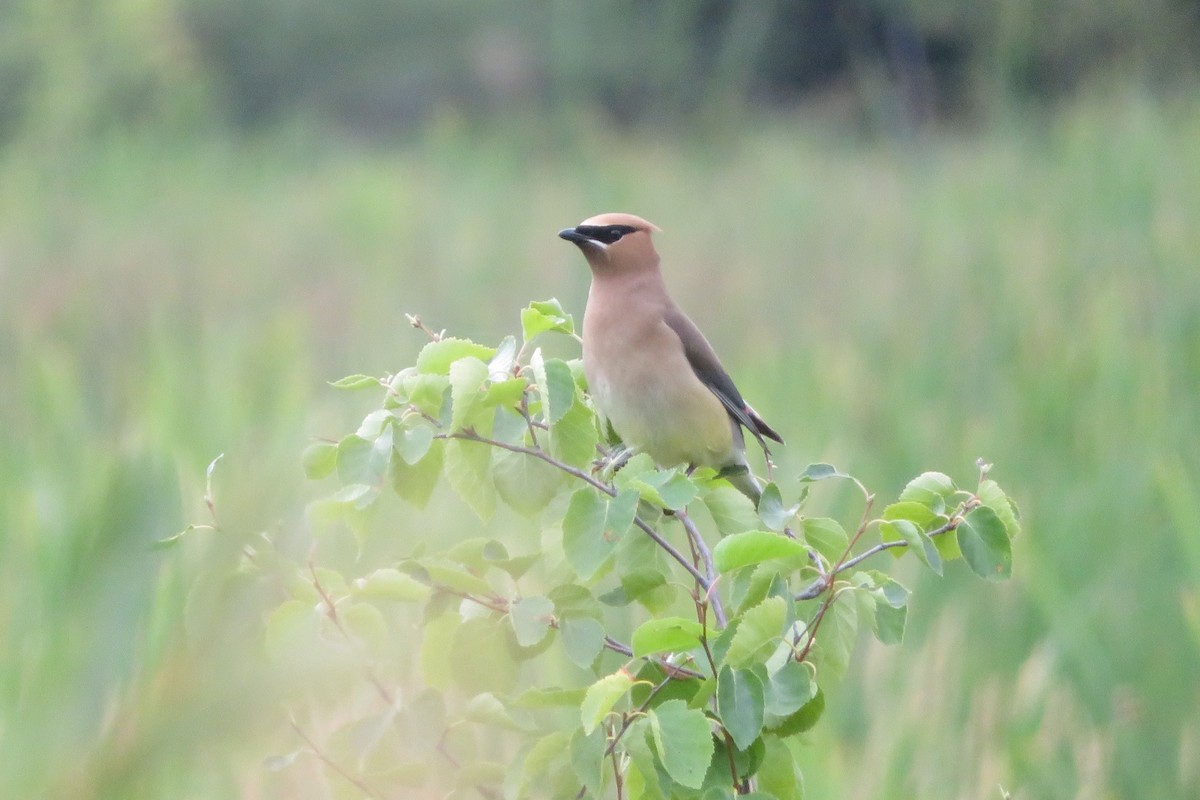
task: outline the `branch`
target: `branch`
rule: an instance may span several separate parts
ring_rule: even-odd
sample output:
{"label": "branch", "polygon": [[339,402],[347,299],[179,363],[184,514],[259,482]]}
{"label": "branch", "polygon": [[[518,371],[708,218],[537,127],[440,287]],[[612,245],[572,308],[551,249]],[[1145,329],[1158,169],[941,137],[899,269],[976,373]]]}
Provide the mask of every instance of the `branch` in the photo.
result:
{"label": "branch", "polygon": [[[813,599],[818,596],[830,586],[838,575],[856,566],[867,559],[886,550],[897,547],[908,547],[908,542],[901,540],[896,540],[877,544],[856,556],[840,563],[826,575],[815,580],[793,598],[798,601]],[[927,534],[931,538],[955,530],[962,519],[962,515],[955,515],[946,523]]]}
{"label": "branch", "polygon": [[705,600],[711,604],[718,624],[723,630],[727,625],[727,619],[720,595],[716,588],[716,572],[711,551],[697,528],[684,509],[680,509],[674,513],[682,524],[689,537],[696,552],[698,552],[703,563],[709,584],[705,589]]}
{"label": "branch", "polygon": [[[441,584],[434,584],[435,588],[450,594],[472,602],[497,613],[506,614],[510,612],[511,603],[503,597],[483,598],[468,592],[456,590]],[[669,677],[677,679],[703,679],[707,677],[702,673],[670,663],[660,658],[648,656],[644,658],[660,667]],[[631,648],[606,633],[603,640],[604,647],[612,651],[630,658],[635,657]],[[559,622],[557,618],[552,618],[549,623],[552,628],[559,629]]]}
{"label": "branch", "polygon": [[[665,678],[653,687],[639,707],[633,711],[623,714],[622,723],[609,742],[604,753],[605,757],[612,756],[614,760],[614,770],[619,784],[620,774],[615,762],[616,748],[620,740],[634,721],[644,714],[655,697],[671,680],[672,676],[668,674]],[[582,786],[576,796],[577,800],[585,796],[587,786]]]}
{"label": "branch", "polygon": [[[557,459],[540,449],[526,446],[513,444],[481,436],[470,429],[456,432],[436,434],[437,438],[454,438],[482,443],[517,453],[521,453],[537,458],[586,483],[612,497],[616,497],[616,490],[583,471]],[[711,590],[712,582],[697,570],[689,560],[640,517],[635,516],[633,523],[684,568],[708,594]]]}
{"label": "branch", "polygon": [[[335,602],[322,585],[315,570],[312,554],[310,553],[308,566],[310,571],[312,584],[320,596],[327,610],[326,615],[345,639],[356,646],[359,642],[344,626],[337,612]],[[369,665],[364,665],[364,670],[367,678],[380,696],[389,706],[395,706],[395,701],[391,694],[376,675]]]}
{"label": "branch", "polygon": [[406,320],[415,328],[422,331],[434,342],[439,341],[445,337],[446,330],[436,332],[426,326],[418,315],[410,314],[405,314]]}
{"label": "branch", "polygon": [[328,757],[305,733],[294,720],[290,720],[290,726],[304,741],[315,755],[334,772],[353,785],[368,798],[380,798],[366,783],[351,774]]}

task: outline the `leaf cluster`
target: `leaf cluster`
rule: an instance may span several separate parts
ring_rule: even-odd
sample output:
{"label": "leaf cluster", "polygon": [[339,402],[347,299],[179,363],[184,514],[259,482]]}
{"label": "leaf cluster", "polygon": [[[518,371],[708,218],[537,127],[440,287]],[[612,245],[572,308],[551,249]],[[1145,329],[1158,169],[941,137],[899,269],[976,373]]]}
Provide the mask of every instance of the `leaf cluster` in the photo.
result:
{"label": "leaf cluster", "polygon": [[[604,435],[588,396],[580,361],[547,357],[535,341],[540,335],[575,337],[572,318],[554,300],[532,304],[521,313],[522,338],[508,337],[493,347],[421,328],[430,338],[413,365],[387,377],[351,376],[332,384],[346,391],[376,391],[382,399],[353,433],[309,446],[302,461],[310,479],[333,478],[336,488],[309,508],[313,524],[365,533],[386,492],[421,506],[443,480],[484,523],[504,504],[552,532],[521,556],[511,552],[518,544],[482,535],[435,550],[421,544],[393,563],[359,564],[356,579],[312,563],[295,571],[295,588],[265,624],[265,640],[271,657],[285,659],[335,642],[363,666],[377,697],[323,746],[306,740],[341,781],[370,796],[430,785],[492,797],[794,798],[803,795],[794,738],[821,719],[826,685],[846,671],[860,628],[887,645],[901,642],[907,617],[909,589],[867,561],[885,552],[912,555],[939,576],[956,559],[987,581],[1009,578],[1019,512],[981,463],[970,489],[935,471],[918,475],[877,515],[874,496],[853,477],[827,464],[812,464],[789,488],[771,481],[757,507],[711,470],[661,469],[643,454],[623,460]],[[808,513],[810,493],[836,480],[853,484],[862,495],[862,515],[852,524]],[[422,690],[399,697],[385,681],[400,637],[414,643]]]}

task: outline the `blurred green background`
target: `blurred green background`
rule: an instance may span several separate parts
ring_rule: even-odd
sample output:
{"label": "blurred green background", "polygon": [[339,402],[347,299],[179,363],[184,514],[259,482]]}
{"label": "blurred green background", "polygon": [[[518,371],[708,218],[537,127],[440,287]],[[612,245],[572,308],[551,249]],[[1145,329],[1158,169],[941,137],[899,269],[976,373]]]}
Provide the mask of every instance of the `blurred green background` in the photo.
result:
{"label": "blurred green background", "polygon": [[579,316],[589,276],[555,231],[599,211],[628,210],[656,221],[668,284],[716,345],[744,392],[787,439],[784,474],[823,459],[852,472],[886,498],[922,469],[942,469],[967,482],[980,455],[1022,507],[1025,523],[1010,584],[982,585],[955,569],[942,582],[897,565],[917,594],[905,644],[887,650],[866,642],[804,752],[809,797],[911,798],[1073,798],[1200,797],[1200,64],[1200,5],[1194,2],[766,2],[383,0],[10,0],[0,6],[0,753],[2,797],[273,797],[262,760],[297,746],[282,707],[288,683],[258,655],[262,619],[279,597],[223,593],[212,576],[232,571],[237,549],[218,534],[192,534],[173,549],[153,543],[209,516],[202,502],[205,466],[223,451],[215,483],[220,521],[244,531],[300,529],[307,488],[298,461],[309,436],[351,430],[364,406],[324,384],[348,373],[383,374],[409,364],[422,342],[402,313],[489,343],[517,330],[517,312],[528,300],[556,296]]}

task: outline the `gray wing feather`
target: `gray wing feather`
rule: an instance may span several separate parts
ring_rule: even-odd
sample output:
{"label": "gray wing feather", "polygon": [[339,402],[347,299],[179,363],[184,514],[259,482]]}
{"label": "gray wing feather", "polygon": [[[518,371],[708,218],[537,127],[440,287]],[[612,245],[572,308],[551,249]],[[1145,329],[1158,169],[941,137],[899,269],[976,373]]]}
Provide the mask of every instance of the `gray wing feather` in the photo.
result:
{"label": "gray wing feather", "polygon": [[745,401],[730,377],[721,364],[710,344],[693,322],[679,308],[671,308],[664,315],[664,321],[680,338],[688,361],[697,377],[720,399],[730,416],[754,435],[765,451],[769,452],[764,437],[783,443],[779,434],[763,421]]}

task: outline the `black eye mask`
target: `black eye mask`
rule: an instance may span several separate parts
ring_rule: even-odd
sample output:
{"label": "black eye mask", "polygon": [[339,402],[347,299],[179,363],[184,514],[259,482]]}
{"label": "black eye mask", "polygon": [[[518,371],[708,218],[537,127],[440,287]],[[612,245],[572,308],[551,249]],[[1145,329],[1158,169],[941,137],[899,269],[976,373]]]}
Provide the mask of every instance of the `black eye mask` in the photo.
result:
{"label": "black eye mask", "polygon": [[624,235],[632,233],[639,229],[628,225],[581,225],[576,227],[576,232],[585,236],[589,239],[605,244],[611,244],[621,239]]}

